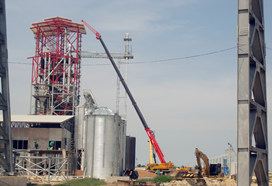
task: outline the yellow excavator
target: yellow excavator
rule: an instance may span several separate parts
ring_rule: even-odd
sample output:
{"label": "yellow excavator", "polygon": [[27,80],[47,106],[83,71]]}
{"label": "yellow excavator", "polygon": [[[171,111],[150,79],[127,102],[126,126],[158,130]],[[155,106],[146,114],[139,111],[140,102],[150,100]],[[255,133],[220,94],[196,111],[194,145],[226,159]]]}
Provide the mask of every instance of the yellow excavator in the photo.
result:
{"label": "yellow excavator", "polygon": [[[207,156],[197,148],[196,147],[195,152],[197,162],[198,170],[199,168],[198,177],[208,176],[206,177],[213,176],[222,176],[221,164],[219,163],[215,163],[209,164],[209,160]],[[205,165],[205,166],[202,170],[201,160],[202,159]]]}

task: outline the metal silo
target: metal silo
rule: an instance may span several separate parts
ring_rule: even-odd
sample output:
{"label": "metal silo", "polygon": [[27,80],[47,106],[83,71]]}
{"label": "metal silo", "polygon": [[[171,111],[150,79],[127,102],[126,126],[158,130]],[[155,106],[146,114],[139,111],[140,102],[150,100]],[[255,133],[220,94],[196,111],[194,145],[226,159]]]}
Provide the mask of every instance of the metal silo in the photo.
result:
{"label": "metal silo", "polygon": [[[91,92],[90,90],[84,90],[83,93],[83,95],[85,99],[85,103],[82,105],[76,107],[75,116],[75,137],[74,135],[75,141],[75,145],[77,161],[77,165],[80,165],[80,170],[84,171],[84,161],[85,163],[84,157],[85,157],[84,153],[86,145],[86,134],[87,136],[86,130],[87,122],[86,115],[88,115],[93,112],[92,111],[96,109],[97,107],[94,97]],[[79,167],[76,168],[79,169]]]}
{"label": "metal silo", "polygon": [[126,164],[126,120],[121,119],[123,120],[121,120],[120,131],[120,138],[121,154],[121,162],[120,171],[120,175],[122,175],[123,171],[126,167],[125,168]]}
{"label": "metal silo", "polygon": [[77,150],[82,150],[84,147],[84,141],[85,135],[83,131],[85,131],[84,119],[85,111],[85,106],[83,105],[76,107],[75,122],[75,146]]}
{"label": "metal silo", "polygon": [[109,176],[117,176],[121,175],[124,166],[125,156],[125,147],[126,125],[119,115],[115,114],[109,109],[104,107],[101,107],[94,110],[93,112],[86,116],[86,136],[85,161],[86,175],[92,177],[97,178],[104,179]]}

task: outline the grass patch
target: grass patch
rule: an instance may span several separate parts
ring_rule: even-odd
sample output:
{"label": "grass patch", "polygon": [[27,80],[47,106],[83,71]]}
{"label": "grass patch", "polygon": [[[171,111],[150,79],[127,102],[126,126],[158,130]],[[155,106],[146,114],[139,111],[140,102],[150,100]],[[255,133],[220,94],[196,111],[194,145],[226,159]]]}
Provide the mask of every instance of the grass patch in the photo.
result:
{"label": "grass patch", "polygon": [[153,179],[154,182],[159,183],[169,182],[173,180],[173,177],[172,176],[164,175],[160,175],[162,176],[158,176]]}
{"label": "grass patch", "polygon": [[60,184],[55,184],[58,186],[85,186],[100,185],[106,185],[107,183],[103,180],[96,179],[92,178],[86,178],[82,179],[76,179],[70,180],[64,183]]}
{"label": "grass patch", "polygon": [[159,176],[154,177],[156,178],[150,179],[140,179],[135,182],[137,183],[150,182],[161,183],[169,182],[174,179],[173,178],[172,176],[165,175],[161,175]]}

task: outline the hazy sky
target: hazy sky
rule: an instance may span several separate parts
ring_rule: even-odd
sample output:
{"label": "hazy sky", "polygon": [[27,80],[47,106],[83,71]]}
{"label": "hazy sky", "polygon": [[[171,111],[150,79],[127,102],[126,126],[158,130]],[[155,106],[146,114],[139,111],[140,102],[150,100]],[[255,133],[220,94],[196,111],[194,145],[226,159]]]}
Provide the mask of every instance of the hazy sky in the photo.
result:
{"label": "hazy sky", "polygon": [[[236,148],[237,105],[236,101],[237,85],[237,52],[235,47],[237,43],[237,0],[123,0],[83,0],[79,1],[65,0],[48,0],[44,1],[36,0],[10,0],[6,1],[7,19],[10,81],[11,101],[11,110],[13,114],[29,114],[30,106],[31,60],[26,58],[34,55],[35,42],[32,31],[29,29],[32,23],[43,21],[43,19],[58,16],[71,19],[75,22],[79,22],[83,19],[100,32],[110,51],[117,52],[124,52],[124,46],[123,38],[128,32],[133,39],[132,47],[135,58],[130,61],[128,76],[128,84],[150,128],[155,131],[157,140],[164,154],[167,161],[172,161],[176,166],[187,165],[195,166],[196,162],[194,152],[196,146],[210,157],[222,155],[230,142]],[[116,75],[111,65],[100,66],[95,64],[108,64],[109,60],[82,59],[81,90],[90,89],[93,93],[99,106],[106,106],[114,111],[116,107]],[[143,164],[149,161],[148,140],[143,127],[130,102],[128,100],[128,119],[127,134],[137,137],[136,162]],[[271,87],[272,79],[271,66],[272,36],[272,0],[264,0],[267,52],[267,58],[268,116],[270,116],[272,104],[270,97],[272,91]],[[104,50],[91,32],[87,29],[87,35],[83,37],[83,50],[102,51]],[[172,60],[163,59],[181,58],[218,51],[228,49],[223,52],[191,58]],[[159,60],[165,60],[157,63],[148,63]],[[269,131],[271,126],[269,117]]]}

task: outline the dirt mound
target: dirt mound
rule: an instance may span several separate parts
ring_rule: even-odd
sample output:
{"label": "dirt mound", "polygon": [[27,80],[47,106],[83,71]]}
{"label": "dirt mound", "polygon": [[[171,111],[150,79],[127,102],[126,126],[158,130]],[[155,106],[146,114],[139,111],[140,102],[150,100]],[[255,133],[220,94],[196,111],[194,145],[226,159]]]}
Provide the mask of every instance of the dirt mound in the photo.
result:
{"label": "dirt mound", "polygon": [[138,174],[139,174],[139,178],[153,178],[157,176],[156,174],[145,170],[139,170],[141,169],[137,170]]}

